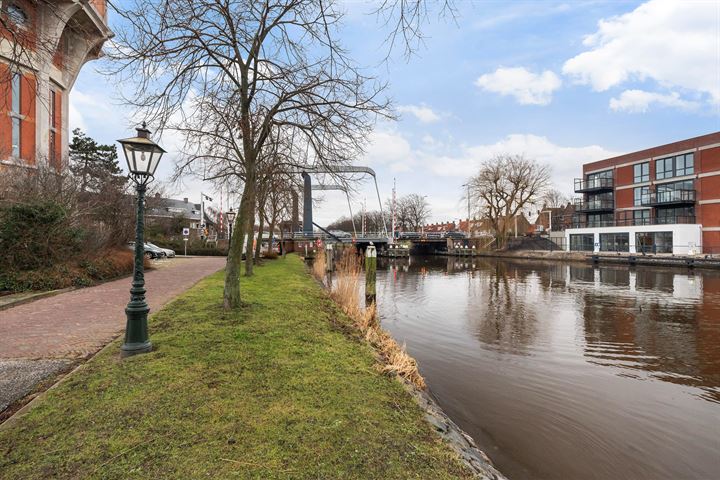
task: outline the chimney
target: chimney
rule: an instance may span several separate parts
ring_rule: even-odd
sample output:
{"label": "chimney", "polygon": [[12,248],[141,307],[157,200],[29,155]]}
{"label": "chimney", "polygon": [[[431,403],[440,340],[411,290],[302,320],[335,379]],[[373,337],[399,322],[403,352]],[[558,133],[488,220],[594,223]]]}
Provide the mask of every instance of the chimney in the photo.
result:
{"label": "chimney", "polygon": [[188,203],[188,198],[186,197],[187,198],[183,198],[184,203]]}

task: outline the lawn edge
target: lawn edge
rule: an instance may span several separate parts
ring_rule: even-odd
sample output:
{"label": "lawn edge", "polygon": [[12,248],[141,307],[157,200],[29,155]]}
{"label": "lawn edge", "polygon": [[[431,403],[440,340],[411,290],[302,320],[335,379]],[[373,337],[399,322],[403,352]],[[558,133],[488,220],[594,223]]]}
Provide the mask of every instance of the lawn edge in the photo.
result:
{"label": "lawn edge", "polygon": [[[445,444],[451,448],[464,466],[468,468],[473,475],[484,480],[508,480],[505,476],[497,470],[488,455],[479,448],[473,438],[456,424],[444,411],[432,394],[428,385],[423,390],[411,381],[393,372],[384,373],[399,382],[420,408],[423,414],[424,419]],[[348,317],[347,328],[338,329],[348,338],[365,344],[371,349],[378,364],[382,365],[387,363],[386,359],[380,351],[353,322],[351,316],[345,312],[341,305],[330,293],[326,284],[312,272],[312,267],[306,267],[305,272],[310,278],[312,282],[320,287],[321,294],[331,302],[336,309],[336,314]],[[404,352],[412,361],[416,362],[415,358]],[[392,334],[383,329],[386,334],[392,339]]]}
{"label": "lawn edge", "polygon": [[[123,336],[126,327],[123,327],[103,346],[91,354],[82,358],[71,359],[71,365],[66,369],[55,374],[53,378],[39,383],[32,392],[9,405],[4,411],[18,408],[9,417],[0,420],[0,431],[9,428],[33,409],[44,401],[48,392],[59,386],[72,376],[92,362],[100,354],[110,347],[117,343],[119,338]],[[202,281],[224,269],[224,267],[199,279],[182,292],[167,301],[157,311],[150,314],[151,317],[164,309],[190,290],[198,285]],[[67,291],[75,290],[87,287],[69,287]],[[64,291],[52,291],[57,293],[47,296],[53,296]],[[8,358],[8,360],[25,359],[24,358]],[[122,278],[116,278],[107,281],[114,281]],[[32,302],[35,298],[28,301]]]}

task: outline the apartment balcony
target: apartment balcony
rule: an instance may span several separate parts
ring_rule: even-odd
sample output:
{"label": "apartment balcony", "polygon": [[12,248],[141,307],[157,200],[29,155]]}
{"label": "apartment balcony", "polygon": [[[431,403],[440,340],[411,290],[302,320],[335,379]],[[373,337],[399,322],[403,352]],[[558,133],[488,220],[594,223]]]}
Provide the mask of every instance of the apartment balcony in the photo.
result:
{"label": "apartment balcony", "polygon": [[599,221],[575,220],[572,224],[570,228],[588,228],[611,227],[622,227],[635,226],[658,225],[683,224],[696,224],[696,216],[681,216],[668,216],[638,219],[622,219]]}
{"label": "apartment balcony", "polygon": [[676,190],[672,190],[657,192],[653,192],[647,195],[643,195],[641,198],[641,204],[644,206],[664,206],[671,205],[694,204],[696,200],[696,190],[684,190],[678,189]]}
{"label": "apartment balcony", "polygon": [[575,205],[575,211],[583,213],[591,213],[612,212],[614,209],[614,199],[598,199],[596,200],[576,200]]}
{"label": "apartment balcony", "polygon": [[576,178],[574,182],[574,191],[577,193],[584,193],[608,191],[612,191],[614,187],[614,178],[597,178],[590,180]]}

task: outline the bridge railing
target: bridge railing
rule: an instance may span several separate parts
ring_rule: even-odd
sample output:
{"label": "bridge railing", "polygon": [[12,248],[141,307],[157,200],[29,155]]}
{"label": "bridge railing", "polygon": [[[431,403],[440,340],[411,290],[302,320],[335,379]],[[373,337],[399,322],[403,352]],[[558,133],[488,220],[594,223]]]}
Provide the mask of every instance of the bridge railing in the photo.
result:
{"label": "bridge railing", "polygon": [[[313,240],[317,239],[324,240],[331,240],[336,241],[337,238],[344,242],[353,242],[353,236],[349,234],[345,235],[338,235],[337,233],[333,234],[336,238],[323,232],[315,232],[311,233],[299,232],[294,232],[292,238],[295,240]],[[382,240],[387,241],[387,236],[382,232],[366,232],[366,233],[355,238],[356,241],[361,240]]]}

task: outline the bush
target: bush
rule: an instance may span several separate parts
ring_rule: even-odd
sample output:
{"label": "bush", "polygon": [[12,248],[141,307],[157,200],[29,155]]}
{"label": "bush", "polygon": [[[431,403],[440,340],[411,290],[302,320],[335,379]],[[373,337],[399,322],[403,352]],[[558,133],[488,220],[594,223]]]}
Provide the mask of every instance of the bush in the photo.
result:
{"label": "bush", "polygon": [[50,201],[40,203],[0,205],[0,244],[4,245],[0,252],[0,266],[5,270],[29,270],[49,266],[61,259],[73,258],[81,249],[82,241],[85,235],[83,230],[72,225],[68,218],[67,211],[60,204]]}
{"label": "bush", "polygon": [[[0,275],[0,291],[18,292],[36,290],[52,290],[73,287],[84,287],[93,285],[100,281],[109,280],[133,273],[134,264],[134,256],[132,251],[120,249],[106,251],[96,257],[75,262],[60,264],[29,271],[3,271]],[[145,269],[152,268],[150,262],[145,259]]]}

